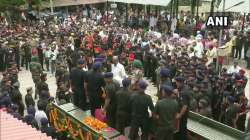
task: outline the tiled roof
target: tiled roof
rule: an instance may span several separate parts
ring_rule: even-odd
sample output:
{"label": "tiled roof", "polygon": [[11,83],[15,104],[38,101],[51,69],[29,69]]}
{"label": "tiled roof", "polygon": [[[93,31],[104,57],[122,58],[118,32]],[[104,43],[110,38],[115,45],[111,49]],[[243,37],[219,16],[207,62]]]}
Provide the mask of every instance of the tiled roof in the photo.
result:
{"label": "tiled roof", "polygon": [[17,119],[13,117],[13,116],[2,110],[0,110],[0,140],[52,140],[52,138],[47,136],[45,133],[42,133],[34,128],[33,128],[20,120]]}

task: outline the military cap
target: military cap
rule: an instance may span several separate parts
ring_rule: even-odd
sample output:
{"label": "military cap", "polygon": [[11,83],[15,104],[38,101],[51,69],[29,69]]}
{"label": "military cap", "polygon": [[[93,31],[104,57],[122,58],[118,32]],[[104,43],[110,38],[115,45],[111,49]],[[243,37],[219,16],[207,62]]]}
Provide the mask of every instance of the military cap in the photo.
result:
{"label": "military cap", "polygon": [[48,124],[49,123],[47,118],[41,118],[40,122],[42,126],[47,126]]}
{"label": "military cap", "polygon": [[2,90],[2,95],[5,96],[6,96],[10,93],[8,91],[4,90],[3,92]]}
{"label": "military cap", "polygon": [[163,77],[169,77],[170,73],[170,70],[166,68],[164,68],[160,70],[160,75]]}
{"label": "military cap", "polygon": [[202,74],[198,74],[196,77],[198,81],[203,81],[204,80],[204,76]]}
{"label": "military cap", "polygon": [[42,73],[40,77],[41,78],[45,78],[47,75],[47,73]]}
{"label": "military cap", "polygon": [[31,123],[34,118],[34,116],[29,114],[24,117],[24,121],[29,124]]}
{"label": "military cap", "polygon": [[0,101],[0,105],[2,105],[6,107],[9,107],[10,106],[12,102],[11,103],[11,98],[8,96],[4,96]]}
{"label": "military cap", "polygon": [[123,87],[128,87],[131,83],[131,79],[130,78],[126,78],[122,80],[122,83]]}
{"label": "military cap", "polygon": [[95,62],[93,65],[93,69],[96,70],[100,69],[102,67],[102,63],[100,62]]}
{"label": "military cap", "polygon": [[148,85],[144,80],[140,80],[138,83],[140,89],[146,90],[144,89],[146,89]]}
{"label": "military cap", "polygon": [[36,111],[34,107],[33,106],[29,106],[27,109],[27,113],[31,115],[35,116]]}
{"label": "military cap", "polygon": [[46,90],[42,90],[40,94],[41,97],[44,98],[48,99],[50,96],[48,91]]}
{"label": "military cap", "polygon": [[197,67],[197,69],[202,70],[204,68],[200,63]]}
{"label": "military cap", "polygon": [[12,103],[11,108],[14,112],[17,111],[18,107],[18,105],[14,104],[13,105]]}
{"label": "military cap", "polygon": [[54,101],[54,97],[52,96],[51,95],[48,99],[48,101]]}
{"label": "military cap", "polygon": [[136,68],[143,68],[142,62],[141,61],[136,59],[136,60],[133,61],[132,66]]}
{"label": "military cap", "polygon": [[101,64],[104,60],[104,58],[98,57],[96,58],[95,58],[94,62],[101,62]]}
{"label": "military cap", "polygon": [[83,65],[85,63],[83,59],[79,59],[78,62],[79,65]]}
{"label": "military cap", "polygon": [[165,60],[161,60],[160,59],[159,64],[161,64],[165,65],[166,63],[166,61]]}
{"label": "military cap", "polygon": [[22,116],[17,112],[12,113],[10,114],[14,116],[12,117],[19,119],[17,120],[22,120]]}
{"label": "military cap", "polygon": [[237,100],[232,96],[228,96],[227,99],[230,103],[233,103]]}
{"label": "military cap", "polygon": [[160,88],[166,93],[164,94],[169,94],[173,93],[174,88],[172,86],[166,85],[164,85]]}
{"label": "military cap", "polygon": [[185,80],[185,78],[181,76],[179,76],[174,79],[178,82],[184,82]]}
{"label": "military cap", "polygon": [[224,91],[223,94],[224,97],[228,97],[230,94],[230,92],[228,91]]}
{"label": "military cap", "polygon": [[241,76],[239,74],[235,74],[235,80],[241,80]]}
{"label": "military cap", "polygon": [[107,78],[113,78],[113,73],[112,72],[108,72],[104,74],[104,77]]}

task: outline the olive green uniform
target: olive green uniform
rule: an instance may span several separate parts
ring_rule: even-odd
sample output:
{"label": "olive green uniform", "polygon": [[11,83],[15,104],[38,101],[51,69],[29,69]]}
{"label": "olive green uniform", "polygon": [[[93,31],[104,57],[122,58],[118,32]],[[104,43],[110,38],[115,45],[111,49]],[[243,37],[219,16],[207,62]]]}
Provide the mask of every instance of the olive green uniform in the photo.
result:
{"label": "olive green uniform", "polygon": [[33,81],[35,85],[35,100],[37,97],[38,91],[37,90],[37,86],[40,81],[40,76],[43,71],[41,64],[37,62],[31,62],[30,65],[30,69],[32,76]]}
{"label": "olive green uniform", "polygon": [[110,99],[110,102],[108,106],[107,107],[107,122],[109,126],[114,127],[115,127],[116,121],[116,92],[119,90],[120,86],[118,82],[116,81],[114,81],[111,83],[106,84],[105,89],[107,97]]}
{"label": "olive green uniform", "polygon": [[158,116],[159,114],[159,118],[157,122],[157,126],[156,139],[159,140],[172,140],[173,138],[175,127],[175,117],[177,113],[179,108],[178,104],[176,100],[171,98],[165,98],[161,100],[159,100],[156,104],[155,108],[155,112]]}

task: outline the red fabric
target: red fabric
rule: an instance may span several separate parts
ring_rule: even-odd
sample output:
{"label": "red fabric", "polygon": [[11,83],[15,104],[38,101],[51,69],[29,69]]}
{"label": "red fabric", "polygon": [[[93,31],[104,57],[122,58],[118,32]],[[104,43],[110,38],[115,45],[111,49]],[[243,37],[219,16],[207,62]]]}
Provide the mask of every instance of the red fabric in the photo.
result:
{"label": "red fabric", "polygon": [[95,53],[100,53],[102,51],[101,47],[96,47],[95,49]]}
{"label": "red fabric", "polygon": [[128,49],[132,48],[132,43],[130,42],[127,43],[127,48],[130,48]]}
{"label": "red fabric", "polygon": [[113,45],[112,46],[114,50],[116,48],[118,44],[117,43],[113,43]]}
{"label": "red fabric", "polygon": [[102,41],[104,45],[108,44],[108,37],[104,37],[102,40]]}
{"label": "red fabric", "polygon": [[38,55],[38,51],[37,48],[33,47],[32,50],[32,56],[37,56]]}
{"label": "red fabric", "polygon": [[103,112],[102,109],[96,109],[95,112],[95,118],[103,122],[106,122],[107,118],[106,120],[106,117]]}
{"label": "red fabric", "polygon": [[203,24],[202,22],[198,22],[195,27],[196,30],[201,30],[201,28]]}
{"label": "red fabric", "polygon": [[129,55],[129,61],[134,61],[135,57],[135,55],[132,51]]}
{"label": "red fabric", "polygon": [[224,62],[224,57],[223,56],[219,56],[219,64],[223,64]]}
{"label": "red fabric", "polygon": [[93,38],[90,34],[87,38],[88,44],[86,45],[90,48],[93,48]]}
{"label": "red fabric", "polygon": [[93,48],[93,45],[89,43],[85,46],[88,46],[86,47],[90,49]]}
{"label": "red fabric", "polygon": [[205,49],[206,42],[205,38],[204,40],[203,38],[202,41],[201,41]]}
{"label": "red fabric", "polygon": [[246,74],[245,73],[245,70],[242,69],[238,72],[242,75]]}
{"label": "red fabric", "polygon": [[241,105],[240,110],[240,112],[245,112],[247,108],[246,107],[245,105]]}

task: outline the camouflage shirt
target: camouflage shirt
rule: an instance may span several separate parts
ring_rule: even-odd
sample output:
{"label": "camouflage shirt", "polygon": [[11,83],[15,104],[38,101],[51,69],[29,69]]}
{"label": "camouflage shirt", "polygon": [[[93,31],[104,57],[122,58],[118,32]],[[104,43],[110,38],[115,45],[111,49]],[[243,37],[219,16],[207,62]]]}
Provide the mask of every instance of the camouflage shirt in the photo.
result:
{"label": "camouflage shirt", "polygon": [[36,81],[40,81],[40,76],[43,71],[41,64],[37,62],[31,62],[30,65],[30,69],[32,76],[33,80]]}

